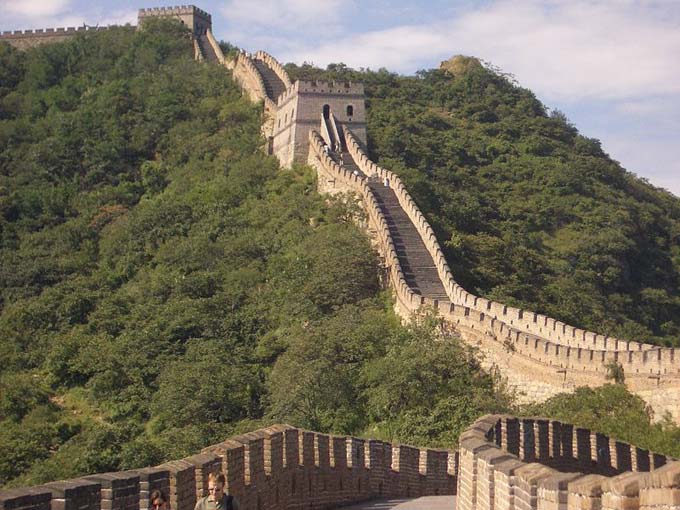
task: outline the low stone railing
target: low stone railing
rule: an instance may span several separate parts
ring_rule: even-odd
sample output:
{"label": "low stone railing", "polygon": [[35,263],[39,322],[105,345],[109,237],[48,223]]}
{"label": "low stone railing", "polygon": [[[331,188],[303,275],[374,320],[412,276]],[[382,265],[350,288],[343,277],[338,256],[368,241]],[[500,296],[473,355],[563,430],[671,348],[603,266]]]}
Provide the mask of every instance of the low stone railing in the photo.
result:
{"label": "low stone railing", "polygon": [[232,438],[206,448],[199,454],[152,467],[129,471],[91,475],[76,479],[55,482],[33,487],[0,491],[0,510],[148,510],[150,493],[158,489],[168,495],[171,510],[193,510],[197,499],[207,495],[208,473],[223,471],[227,480],[227,492],[237,498],[242,510],[301,509],[319,510],[380,497],[415,497],[423,495],[456,494],[457,453],[451,451],[419,448],[351,437],[334,436],[307,431],[284,425],[277,425]]}
{"label": "low stone railing", "polygon": [[678,508],[680,501],[680,462],[610,438],[605,435],[554,420],[500,416],[486,416],[478,420],[461,435],[459,444],[460,458],[457,505],[457,510],[531,510],[583,510],[609,509],[613,510],[664,509]]}

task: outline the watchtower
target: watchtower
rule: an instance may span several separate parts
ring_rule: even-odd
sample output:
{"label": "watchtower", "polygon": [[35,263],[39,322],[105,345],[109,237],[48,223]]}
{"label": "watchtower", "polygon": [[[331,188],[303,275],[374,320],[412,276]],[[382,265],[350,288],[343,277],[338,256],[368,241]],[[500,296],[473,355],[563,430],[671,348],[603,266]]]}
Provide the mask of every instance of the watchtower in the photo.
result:
{"label": "watchtower", "polygon": [[211,15],[193,5],[183,5],[183,6],[152,8],[143,8],[138,11],[138,25],[141,26],[144,21],[152,17],[164,17],[177,19],[191,30],[193,34],[199,36],[205,34],[207,30],[212,28],[212,24]]}
{"label": "watchtower", "polygon": [[288,90],[279,96],[277,104],[277,111],[272,134],[272,150],[283,166],[289,166],[294,162],[306,163],[309,149],[309,134],[311,130],[319,130],[323,118],[329,119],[332,115],[340,125],[350,128],[357,139],[366,144],[366,125],[364,87],[361,83],[315,81],[296,81]]}

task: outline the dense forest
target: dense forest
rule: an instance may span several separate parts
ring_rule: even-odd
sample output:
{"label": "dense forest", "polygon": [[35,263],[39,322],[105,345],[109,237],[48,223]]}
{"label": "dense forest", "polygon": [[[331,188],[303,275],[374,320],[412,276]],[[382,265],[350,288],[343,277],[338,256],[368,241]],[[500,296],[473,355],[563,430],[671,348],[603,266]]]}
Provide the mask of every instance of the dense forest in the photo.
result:
{"label": "dense forest", "polygon": [[421,71],[415,76],[401,76],[385,71],[356,71],[336,63],[325,70],[289,64],[287,68],[293,78],[350,80],[365,82],[368,114],[368,148],[371,159],[402,176],[414,198],[436,232],[455,278],[468,291],[510,305],[543,313],[575,326],[624,339],[670,346],[680,346],[680,199],[630,174],[604,153],[598,141],[581,136],[560,111],[550,111],[529,91],[518,86],[508,76],[469,57],[456,57],[443,64],[441,69]]}
{"label": "dense forest", "polygon": [[[390,295],[380,289],[378,259],[355,220],[358,210],[353,201],[319,196],[312,170],[300,167],[286,172],[260,150],[261,108],[245,100],[227,70],[193,62],[190,36],[177,25],[160,23],[140,32],[118,28],[22,53],[0,44],[0,485],[16,486],[89,473],[143,466],[186,455],[232,434],[281,421],[321,431],[371,434],[423,444],[451,445],[464,427],[481,413],[506,409],[510,400],[479,367],[471,352],[454,337],[440,338],[435,320],[426,317],[405,329],[394,315]],[[422,384],[408,383],[415,372]]]}
{"label": "dense forest", "polygon": [[[320,431],[369,436],[427,446],[453,447],[460,431],[484,412],[515,411],[513,397],[499,380],[482,371],[473,351],[442,331],[435,317],[425,315],[403,327],[393,313],[390,293],[382,289],[380,263],[355,219],[361,213],[351,199],[319,196],[313,172],[304,166],[285,171],[261,151],[261,107],[245,100],[226,69],[193,62],[190,35],[178,24],[158,22],[141,31],[123,28],[86,34],[70,41],[20,52],[0,43],[0,486],[13,487],[96,472],[138,467],[189,454],[230,435],[280,421]],[[499,185],[511,196],[521,184],[539,194],[553,189],[509,170],[512,158],[527,159],[527,172],[538,172],[532,155],[511,153],[530,141],[518,125],[517,142],[508,141],[506,176],[482,165],[496,121],[479,119],[475,105],[495,101],[497,114],[516,115],[521,100],[532,105],[535,137],[548,137],[562,130],[581,140],[562,118],[546,117],[536,99],[489,70],[475,68],[471,79],[432,70],[408,79],[384,71],[356,73],[337,64],[322,73],[359,75],[369,85],[371,154],[407,177],[415,195],[442,234],[465,284],[520,299],[526,275],[538,294],[545,292],[534,281],[555,277],[557,268],[525,275],[529,256],[519,256],[518,267],[497,266],[519,287],[501,287],[475,263],[485,248],[505,241],[504,227],[526,235],[507,239],[506,250],[539,250],[546,265],[551,230],[544,225],[555,218],[513,209],[500,200]],[[644,447],[679,455],[679,428],[670,423],[650,424],[649,412],[641,401],[616,385],[557,398],[526,411],[560,417],[579,405],[599,413],[573,417]],[[644,220],[660,229],[647,243],[663,243],[663,228],[672,229],[672,200],[607,163],[635,195],[618,192],[625,207],[656,208],[664,214]],[[493,100],[476,89],[476,80],[497,84]],[[656,244],[656,265],[673,256]],[[582,195],[602,211],[599,195]],[[629,419],[630,429],[615,428],[620,419]],[[461,159],[448,159],[455,146]],[[519,244],[534,236],[537,244]],[[579,185],[599,187],[580,178]]]}

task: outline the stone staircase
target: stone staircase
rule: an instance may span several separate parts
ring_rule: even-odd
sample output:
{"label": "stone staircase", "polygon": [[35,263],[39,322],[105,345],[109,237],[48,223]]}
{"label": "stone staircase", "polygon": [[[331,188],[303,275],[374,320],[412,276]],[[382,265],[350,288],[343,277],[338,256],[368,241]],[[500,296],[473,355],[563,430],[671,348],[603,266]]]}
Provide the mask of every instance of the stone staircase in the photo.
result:
{"label": "stone staircase", "polygon": [[252,61],[262,77],[268,97],[275,102],[279,96],[286,90],[285,84],[265,62],[257,58]]}
{"label": "stone staircase", "polygon": [[386,219],[395,247],[399,261],[407,283],[416,294],[438,300],[449,300],[445,289],[440,279],[433,259],[422,240],[417,230],[406,213],[399,204],[398,199],[392,188],[385,186],[379,179],[369,177],[368,184],[373,192]]}
{"label": "stone staircase", "polygon": [[199,45],[202,53],[206,61],[210,63],[219,63],[218,58],[206,34],[203,34],[199,36],[198,35],[197,40]]}

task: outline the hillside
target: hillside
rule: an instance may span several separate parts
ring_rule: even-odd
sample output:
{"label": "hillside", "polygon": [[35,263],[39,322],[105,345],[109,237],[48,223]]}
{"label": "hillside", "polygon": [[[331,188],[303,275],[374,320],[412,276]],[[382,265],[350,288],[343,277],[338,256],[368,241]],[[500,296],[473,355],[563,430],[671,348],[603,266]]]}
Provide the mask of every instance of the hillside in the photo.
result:
{"label": "hillside", "polygon": [[307,66],[286,65],[292,78],[352,80],[365,82],[368,114],[368,151],[373,161],[400,174],[436,232],[457,281],[469,291],[506,304],[542,313],[575,326],[626,339],[671,346],[679,345],[680,319],[680,199],[630,174],[603,152],[598,141],[581,136],[559,111],[550,111],[529,91],[514,84],[512,79],[469,58],[459,56],[440,69],[423,71],[414,76],[401,76],[385,71],[355,71],[337,63],[323,70]]}
{"label": "hillside", "polygon": [[[144,466],[185,455],[237,432],[280,420],[320,431],[370,434],[427,445],[452,445],[460,431],[480,414],[508,409],[509,400],[455,337],[440,336],[432,319],[402,328],[379,284],[380,266],[368,240],[353,221],[359,212],[354,203],[319,196],[310,168],[285,170],[260,150],[260,109],[243,98],[226,69],[193,62],[190,37],[178,24],[157,23],[140,32],[117,28],[21,53],[0,45],[0,485],[17,486],[99,472]],[[408,383],[415,373],[421,384]]]}
{"label": "hillside", "polygon": [[[188,33],[178,24],[151,23],[146,30],[111,29],[21,53],[0,43],[0,486],[19,486],[89,473],[146,466],[194,452],[229,435],[278,421],[324,432],[364,435],[423,446],[453,446],[460,432],[483,413],[512,411],[512,398],[497,379],[482,371],[474,351],[440,329],[438,321],[428,315],[404,327],[394,315],[390,294],[381,290],[384,270],[356,220],[362,214],[353,199],[319,196],[311,168],[283,169],[261,150],[261,107],[247,101],[224,68],[195,63]],[[591,298],[612,309],[612,327],[648,327],[650,340],[672,341],[652,328],[653,320],[627,309],[643,297],[655,304],[654,317],[675,311],[674,300],[660,301],[660,287],[673,297],[674,232],[676,199],[629,176],[558,115],[549,116],[531,94],[472,60],[463,60],[454,77],[436,69],[405,78],[386,72],[357,72],[336,64],[327,70],[291,67],[292,74],[364,80],[369,97],[369,149],[375,159],[399,172],[445,241],[456,277],[470,289],[564,317],[550,308],[564,303],[542,300],[553,291],[579,305]],[[616,385],[556,398],[526,412],[562,417],[654,450],[677,455],[679,427],[668,423],[652,425],[643,401]],[[602,214],[612,208],[633,227],[659,229],[652,239],[641,230],[621,257],[638,253],[637,267],[671,268],[652,277],[645,270],[628,284],[644,280],[646,288],[625,299],[557,284],[574,285],[558,255],[578,266],[580,278],[593,277],[578,264],[610,264],[614,246],[604,237],[596,250],[572,232],[629,236],[628,230],[602,229]],[[567,176],[567,164],[581,159],[585,178],[572,175],[573,187],[560,196],[550,180]],[[594,318],[575,309],[575,325]],[[537,147],[554,147],[545,154],[534,153]],[[581,145],[593,153],[578,156]]]}

